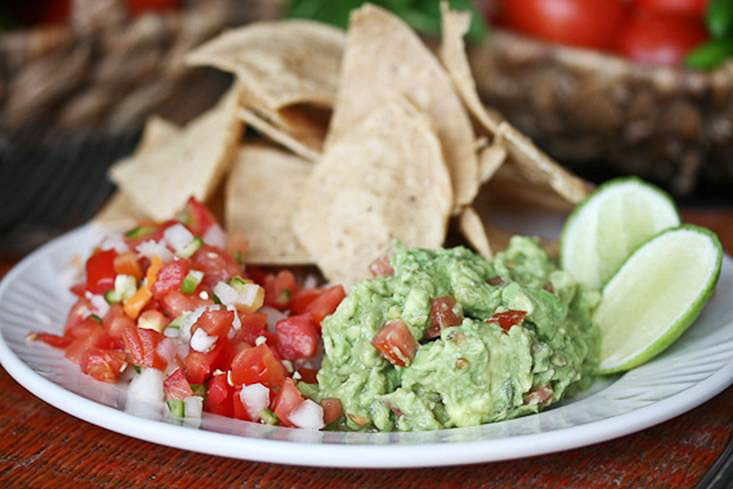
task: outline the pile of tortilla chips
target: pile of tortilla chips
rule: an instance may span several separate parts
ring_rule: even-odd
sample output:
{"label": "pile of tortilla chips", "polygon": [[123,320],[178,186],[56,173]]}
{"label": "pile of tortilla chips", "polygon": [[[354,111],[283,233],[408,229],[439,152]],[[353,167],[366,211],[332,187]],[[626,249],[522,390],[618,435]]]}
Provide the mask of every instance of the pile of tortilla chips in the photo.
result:
{"label": "pile of tortilla chips", "polygon": [[[508,232],[490,223],[493,198],[498,197],[564,211],[587,195],[588,185],[556,164],[499,115],[480,103],[462,42],[469,25],[469,14],[452,11],[443,3],[443,42],[437,57],[403,21],[383,9],[368,4],[352,12],[347,32],[309,21],[260,22],[227,32],[187,55],[190,65],[214,67],[232,73],[236,80],[229,92],[208,112],[180,128],[155,117],[148,122],[140,148],[131,157],[115,165],[109,174],[121,189],[97,220],[121,226],[140,218],[167,219],[192,195],[212,205],[221,200],[227,228],[245,233],[250,245],[245,262],[275,265],[317,264],[328,280],[349,284],[368,276],[368,265],[387,252],[394,238],[412,246],[435,248],[443,245],[451,218],[473,248],[487,258],[507,241]],[[257,139],[241,139],[245,125],[262,135]]]}

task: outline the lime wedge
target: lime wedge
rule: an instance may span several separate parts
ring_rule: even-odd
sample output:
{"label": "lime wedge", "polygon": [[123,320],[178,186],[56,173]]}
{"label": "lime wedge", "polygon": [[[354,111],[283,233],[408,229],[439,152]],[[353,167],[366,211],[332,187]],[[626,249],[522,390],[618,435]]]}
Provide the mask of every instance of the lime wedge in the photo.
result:
{"label": "lime wedge", "polygon": [[601,356],[599,372],[604,374],[624,371],[642,364],[660,353],[676,340],[698,316],[702,308],[712,294],[720,272],[723,252],[720,242],[715,234],[706,229],[690,225],[684,225],[664,231],[651,239],[633,253],[603,289],[601,302],[594,315],[594,320],[599,324],[601,332]]}
{"label": "lime wedge", "polygon": [[671,198],[661,190],[636,178],[632,177],[612,180],[602,185],[574,210],[566,222],[562,235],[561,266],[583,284],[599,290],[616,272],[634,250],[660,231],[680,225],[679,216]]}

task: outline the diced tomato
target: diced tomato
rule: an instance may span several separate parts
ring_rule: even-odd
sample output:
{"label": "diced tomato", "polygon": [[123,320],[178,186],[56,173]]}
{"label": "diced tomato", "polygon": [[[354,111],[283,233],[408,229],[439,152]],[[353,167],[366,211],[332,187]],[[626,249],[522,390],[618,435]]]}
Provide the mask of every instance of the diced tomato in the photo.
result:
{"label": "diced tomato", "polygon": [[102,250],[92,255],[86,262],[87,290],[95,294],[103,294],[114,287],[114,281],[116,274],[114,267],[114,260],[117,254],[114,250]]}
{"label": "diced tomato", "polygon": [[292,314],[301,314],[305,313],[309,305],[324,292],[321,288],[310,288],[308,289],[302,289],[296,292],[290,302],[288,307]]}
{"label": "diced tomato", "polygon": [[373,277],[390,276],[394,274],[394,271],[391,265],[388,255],[384,255],[373,262],[369,265],[369,271]]}
{"label": "diced tomato", "polygon": [[82,282],[73,285],[69,288],[70,292],[75,295],[79,297],[83,297],[85,292],[86,292],[86,282]]}
{"label": "diced tomato", "polygon": [[135,322],[125,314],[122,306],[118,304],[113,304],[103,319],[103,325],[111,337],[115,339],[122,339],[123,335],[123,331],[127,328],[135,326]]}
{"label": "diced tomato", "polygon": [[305,312],[310,313],[313,317],[314,320],[319,326],[323,318],[333,313],[344,298],[346,294],[342,285],[337,285],[325,289],[320,295],[307,306]]}
{"label": "diced tomato", "polygon": [[246,236],[243,232],[239,231],[234,231],[229,234],[229,238],[227,244],[226,251],[231,254],[235,259],[240,256],[240,259],[245,256],[249,248],[249,242]]}
{"label": "diced tomato", "polygon": [[75,339],[80,338],[84,338],[88,336],[99,329],[100,324],[97,320],[92,317],[88,317],[65,331],[65,336],[71,337]]}
{"label": "diced tomato", "polygon": [[456,312],[456,302],[454,298],[450,296],[445,296],[432,299],[431,302],[430,325],[425,334],[425,338],[430,339],[439,337],[443,329],[460,325],[463,320],[463,315],[461,311]]}
{"label": "diced tomato", "polygon": [[282,388],[276,397],[273,403],[273,410],[279,420],[281,425],[288,426],[294,426],[289,422],[288,418],[291,412],[304,402],[304,399],[294,382],[291,378],[286,378],[282,384]]}
{"label": "diced tomato", "polygon": [[33,333],[30,338],[31,340],[36,341],[40,341],[52,347],[62,349],[70,345],[74,338],[67,336],[61,336],[52,334],[44,333]]}
{"label": "diced tomato", "polygon": [[709,0],[634,0],[634,6],[637,8],[652,11],[679,14],[695,17],[703,17]]}
{"label": "diced tomato", "polygon": [[229,417],[233,417],[234,413],[234,399],[233,401],[234,388],[227,383],[227,374],[215,375],[209,382],[205,400],[205,409],[210,412],[220,415]]}
{"label": "diced tomato", "polygon": [[224,350],[226,341],[218,341],[213,349],[207,353],[203,353],[194,351],[190,351],[184,360],[186,376],[190,383],[195,384],[200,384],[204,382],[215,369],[215,365],[220,355]]}
{"label": "diced tomato", "polygon": [[232,380],[235,385],[250,385],[258,382],[272,389],[278,389],[282,384],[286,377],[287,372],[282,364],[275,356],[270,348],[267,344],[263,344],[250,348],[244,349],[234,358],[231,365],[232,375]]}
{"label": "diced tomato", "polygon": [[180,0],[125,0],[124,3],[130,16],[135,17],[150,12],[158,12],[173,11],[177,9],[180,4]]}
{"label": "diced tomato", "polygon": [[513,326],[521,324],[524,320],[527,313],[526,311],[513,310],[509,310],[504,312],[496,313],[486,320],[487,323],[496,323],[507,333]]}
{"label": "diced tomato", "polygon": [[199,319],[196,324],[199,327],[203,328],[209,336],[225,337],[231,328],[234,317],[234,312],[225,310],[207,310]]}
{"label": "diced tomato", "polygon": [[264,313],[240,313],[241,328],[235,337],[245,342],[251,346],[254,346],[257,338],[265,334],[267,325],[267,315]]}
{"label": "diced tomato", "polygon": [[639,62],[672,66],[679,65],[690,52],[708,39],[709,35],[701,19],[693,18],[687,16],[649,12],[639,12],[624,27],[619,35],[617,46],[618,51],[626,57]]}
{"label": "diced tomato", "polygon": [[233,360],[240,351],[251,347],[254,343],[250,344],[235,336],[236,337],[225,342],[226,343],[219,359],[217,363],[222,370],[228,370],[230,367]]}
{"label": "diced tomato", "polygon": [[153,297],[159,300],[163,298],[170,292],[174,290],[180,290],[182,284],[189,271],[189,264],[187,260],[176,259],[165,264],[158,273],[155,282],[152,287]]}
{"label": "diced tomato", "polygon": [[311,368],[302,367],[297,370],[301,377],[302,381],[308,383],[313,384],[317,383],[317,376],[318,370]]}
{"label": "diced tomato", "polygon": [[96,328],[92,328],[82,337],[74,339],[70,345],[66,348],[64,355],[66,358],[79,365],[82,366],[87,356],[92,349],[97,348],[105,350],[112,349],[115,347],[113,339],[106,333],[101,325],[97,324]]}
{"label": "diced tomato", "polygon": [[321,405],[324,411],[324,423],[327,425],[331,424],[337,421],[341,418],[343,414],[343,410],[342,405],[340,400],[336,398],[326,398],[321,400]]}
{"label": "diced tomato", "polygon": [[242,401],[240,395],[241,387],[234,389],[232,396],[233,406],[233,417],[237,419],[252,421],[247,410]]}
{"label": "diced tomato", "polygon": [[117,274],[128,275],[135,277],[136,280],[141,280],[143,276],[141,267],[136,254],[133,252],[129,251],[120,254],[116,256],[113,263],[114,269]]}
{"label": "diced tomato", "polygon": [[552,388],[548,386],[544,386],[542,387],[536,388],[531,391],[524,396],[524,403],[527,404],[536,403],[541,404],[545,402],[551,398],[554,392]]}
{"label": "diced tomato", "polygon": [[192,233],[198,236],[202,236],[212,224],[216,223],[216,219],[212,213],[201,203],[193,197],[190,197],[186,204],[185,208],[179,213],[180,221],[190,229]]}
{"label": "diced tomato", "polygon": [[172,290],[161,300],[161,308],[166,315],[170,318],[176,318],[185,312],[194,310],[200,306],[212,305],[213,301],[209,299],[204,300],[197,296],[187,295],[183,294],[180,290]]}
{"label": "diced tomato", "polygon": [[242,274],[242,267],[230,256],[224,252],[208,245],[204,245],[192,256],[192,267],[205,273],[203,280],[204,285],[211,287],[215,286],[220,281],[227,281],[233,277],[238,276]]}
{"label": "diced tomato", "polygon": [[83,372],[100,381],[110,383],[117,383],[123,370],[127,366],[126,353],[121,350],[108,350],[97,348],[91,348],[87,353],[81,366]]}
{"label": "diced tomato", "polygon": [[163,385],[166,400],[182,400],[193,395],[193,391],[186,377],[183,369],[179,368],[165,378]]}
{"label": "diced tomato", "polygon": [[90,316],[92,308],[90,301],[84,297],[81,297],[71,308],[67,317],[64,330],[66,332],[83,321]]}
{"label": "diced tomato", "polygon": [[377,332],[372,340],[372,344],[380,353],[387,360],[394,365],[404,367],[410,364],[414,358],[417,350],[417,343],[405,323],[401,320],[392,320],[385,323]]}
{"label": "diced tomato", "polygon": [[257,266],[247,266],[247,277],[249,278],[259,285],[263,287],[265,286],[265,282],[266,278],[269,274],[265,268]]}
{"label": "diced tomato", "polygon": [[271,274],[265,278],[265,305],[278,309],[283,310],[287,309],[292,297],[296,294],[299,288],[298,284],[292,272],[285,270],[281,270],[277,275]]}
{"label": "diced tomato", "polygon": [[275,326],[277,338],[277,350],[283,359],[292,360],[304,359],[312,357],[316,354],[318,346],[318,327],[311,316],[311,314],[306,314],[290,317],[279,321]]}
{"label": "diced tomato", "polygon": [[163,335],[153,330],[134,327],[130,327],[123,331],[123,340],[125,344],[125,348],[129,355],[133,364],[142,367],[164,370],[168,362],[157,353],[157,348],[160,342],[164,339]]}

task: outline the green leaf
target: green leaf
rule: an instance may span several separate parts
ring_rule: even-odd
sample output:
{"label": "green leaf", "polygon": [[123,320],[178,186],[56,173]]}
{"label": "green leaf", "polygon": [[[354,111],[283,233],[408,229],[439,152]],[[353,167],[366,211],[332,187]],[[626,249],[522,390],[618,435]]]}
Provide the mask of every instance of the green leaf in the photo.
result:
{"label": "green leaf", "polygon": [[708,29],[715,38],[722,38],[729,34],[733,33],[733,3],[729,0],[712,0],[708,6],[706,14],[706,20]]}
{"label": "green leaf", "polygon": [[719,39],[710,41],[697,48],[686,57],[685,64],[688,68],[706,71],[712,70],[719,66],[723,61],[733,55],[733,38]]}

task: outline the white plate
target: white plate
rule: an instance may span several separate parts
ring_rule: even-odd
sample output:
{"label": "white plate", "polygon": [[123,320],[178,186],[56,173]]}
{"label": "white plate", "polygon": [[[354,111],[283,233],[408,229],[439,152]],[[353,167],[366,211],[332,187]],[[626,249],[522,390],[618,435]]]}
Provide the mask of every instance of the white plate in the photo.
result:
{"label": "white plate", "polygon": [[541,454],[574,448],[629,434],[674,417],[708,400],[733,382],[733,261],[726,256],[716,294],[695,325],[665,353],[653,361],[620,377],[598,380],[584,396],[542,413],[513,420],[476,427],[413,433],[346,433],[277,428],[205,414],[202,429],[197,429],[125,413],[125,394],[123,388],[97,382],[85,376],[58,351],[37,343],[26,343],[25,336],[31,331],[43,330],[61,332],[63,321],[73,300],[62,277],[67,264],[75,254],[83,258],[101,237],[101,230],[88,225],[51,242],[26,258],[7,275],[0,286],[0,360],[11,376],[39,398],[76,417],[117,432],[159,444],[205,453],[243,459],[301,465],[352,467],[419,467],[495,461]]}

